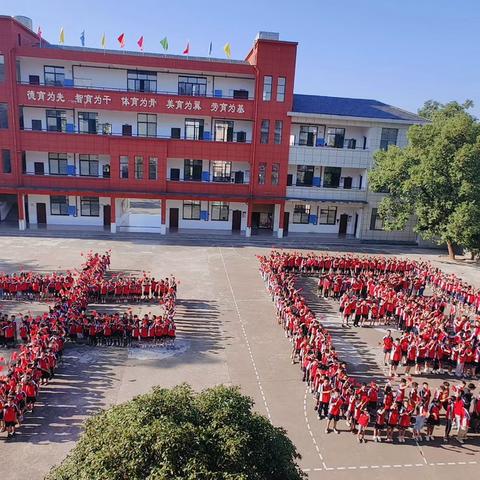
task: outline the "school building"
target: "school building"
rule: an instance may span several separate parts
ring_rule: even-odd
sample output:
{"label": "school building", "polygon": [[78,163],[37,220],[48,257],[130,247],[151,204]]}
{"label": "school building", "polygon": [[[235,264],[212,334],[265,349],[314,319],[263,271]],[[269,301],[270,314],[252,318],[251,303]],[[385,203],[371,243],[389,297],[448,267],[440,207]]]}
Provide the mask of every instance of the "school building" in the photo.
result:
{"label": "school building", "polygon": [[85,228],[109,229],[113,232],[149,232],[161,234],[192,229],[242,233],[246,236],[265,233],[281,237],[287,234],[327,234],[367,240],[416,242],[411,226],[400,232],[385,232],[376,210],[382,195],[369,191],[368,176],[375,151],[393,144],[405,146],[408,126],[424,121],[416,115],[375,100],[294,94],[297,43],[280,40],[277,33],[259,32],[244,60],[237,60],[110,50],[50,44],[32,31],[29,18],[0,16],[0,220],[18,220],[19,230],[52,225]]}

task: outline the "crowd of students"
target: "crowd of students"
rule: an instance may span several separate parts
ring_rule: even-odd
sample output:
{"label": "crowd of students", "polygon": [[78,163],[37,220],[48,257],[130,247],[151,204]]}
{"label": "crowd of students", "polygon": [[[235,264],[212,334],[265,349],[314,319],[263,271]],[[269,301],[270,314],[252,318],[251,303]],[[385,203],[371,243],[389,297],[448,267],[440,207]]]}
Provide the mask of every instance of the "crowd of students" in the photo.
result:
{"label": "crowd of students", "polygon": [[[41,385],[47,383],[53,376],[56,368],[61,358],[67,332],[66,327],[69,321],[82,313],[86,309],[88,301],[88,292],[86,286],[102,278],[109,263],[109,255],[88,254],[82,270],[76,277],[71,284],[67,295],[60,297],[49,312],[37,317],[29,316],[22,320],[28,324],[28,335],[26,343],[20,346],[19,351],[14,351],[7,362],[3,357],[0,363],[4,363],[7,368],[6,373],[0,377],[0,431],[7,431],[7,437],[14,436],[16,427],[21,424],[25,411],[32,411]],[[9,322],[4,331],[11,329],[14,322]]]}
{"label": "crowd of students", "polygon": [[[477,316],[480,312],[480,292],[454,276],[445,274],[427,263],[388,257],[361,257],[354,255],[306,255],[273,251],[269,256],[259,257],[261,273],[277,309],[278,319],[292,343],[292,362],[299,361],[306,382],[315,398],[319,418],[327,417],[326,432],[338,432],[337,423],[340,418],[345,418],[349,430],[356,433],[360,442],[365,441],[365,432],[369,426],[373,427],[373,441],[382,441],[384,431],[386,442],[393,442],[396,431],[399,444],[405,442],[406,432],[412,431],[411,438],[417,441],[423,438],[427,441],[433,440],[435,427],[442,421],[445,425],[444,440],[449,442],[452,426],[456,429],[457,439],[462,443],[468,429],[478,430],[480,422],[480,395],[475,396],[475,384],[463,382],[450,386],[448,381],[432,392],[426,382],[421,386],[409,377],[401,378],[397,384],[392,383],[402,362],[406,362],[406,373],[415,366],[415,373],[420,373],[420,367],[427,371],[451,371],[454,365],[458,376],[475,376],[479,365],[480,322]],[[319,294],[339,299],[345,326],[352,318],[354,326],[377,322],[393,323],[404,332],[396,339],[387,333],[382,342],[392,378],[381,389],[375,382],[360,384],[347,373],[346,363],[339,358],[328,330],[320,323],[295,284],[296,274],[319,274]],[[433,288],[433,295],[425,296],[425,287]],[[354,300],[356,305],[351,309],[347,308]]]}

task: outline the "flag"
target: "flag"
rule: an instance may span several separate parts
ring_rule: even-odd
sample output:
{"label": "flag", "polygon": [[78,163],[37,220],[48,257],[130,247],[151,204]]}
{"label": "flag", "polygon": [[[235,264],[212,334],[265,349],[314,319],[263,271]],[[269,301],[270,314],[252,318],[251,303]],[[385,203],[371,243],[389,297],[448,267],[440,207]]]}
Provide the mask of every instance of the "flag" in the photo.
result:
{"label": "flag", "polygon": [[231,58],[231,47],[229,42],[227,42],[224,47],[224,51],[227,57],[227,58]]}
{"label": "flag", "polygon": [[164,50],[164,51],[168,51],[168,41],[167,37],[164,37],[160,42],[160,43],[162,46]]}
{"label": "flag", "polygon": [[106,37],[104,32],[101,39],[101,44],[102,48],[106,49]]}
{"label": "flag", "polygon": [[40,25],[37,30],[37,35],[40,39],[41,41],[42,37],[42,31]]}
{"label": "flag", "polygon": [[137,42],[138,45],[141,51],[143,51],[143,47],[144,39],[143,35],[142,35]]}
{"label": "flag", "polygon": [[208,55],[211,56],[212,52],[213,46],[212,42],[210,42],[209,47],[209,51]]}
{"label": "flag", "polygon": [[64,44],[65,39],[63,26],[60,31],[59,42],[60,44]]}
{"label": "flag", "polygon": [[123,33],[118,37],[118,41],[120,45],[120,48],[124,48],[125,46],[125,34]]}
{"label": "flag", "polygon": [[82,31],[82,32],[80,36],[81,45],[84,47],[85,45],[85,31]]}
{"label": "flag", "polygon": [[187,42],[186,47],[183,52],[183,54],[188,55],[189,53],[189,42]]}

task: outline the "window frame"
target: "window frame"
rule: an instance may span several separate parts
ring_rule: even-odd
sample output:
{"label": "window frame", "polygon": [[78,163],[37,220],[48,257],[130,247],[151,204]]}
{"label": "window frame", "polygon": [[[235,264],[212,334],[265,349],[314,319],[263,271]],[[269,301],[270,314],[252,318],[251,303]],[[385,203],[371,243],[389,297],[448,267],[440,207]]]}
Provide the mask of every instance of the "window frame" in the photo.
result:
{"label": "window frame", "polygon": [[[372,231],[384,231],[384,222],[382,218],[380,216],[378,212],[378,207],[377,209],[376,207],[371,209],[370,225],[369,230]],[[379,227],[377,222],[380,222],[381,225]]]}
{"label": "window frame", "polygon": [[[204,119],[194,118],[185,118],[184,125],[184,139],[189,140],[203,140],[204,134]],[[189,135],[187,132],[191,131],[193,128],[193,135]]]}
{"label": "window frame", "polygon": [[[48,161],[49,175],[64,176],[68,175],[68,162],[67,153],[48,152]],[[57,165],[57,172],[53,172],[52,165],[55,161]],[[65,165],[64,173],[60,172],[63,170],[60,167],[60,162]]]}
{"label": "window frame", "polygon": [[[397,145],[398,139],[399,130],[398,128],[390,127],[382,127],[381,133],[380,144],[380,150],[386,151],[390,145]],[[391,135],[393,132],[395,133],[394,138],[394,140],[392,140]]]}
{"label": "window frame", "polygon": [[275,120],[274,139],[274,144],[280,145],[282,143],[283,129],[283,120]]}
{"label": "window frame", "polygon": [[262,100],[265,101],[271,101],[272,94],[273,80],[273,76],[271,75],[264,75],[263,80]]}
{"label": "window frame", "polygon": [[148,160],[148,180],[158,180],[158,157],[149,157]]}
{"label": "window frame", "polygon": [[260,132],[260,144],[268,144],[269,142],[270,121],[269,119],[262,119],[261,123]]}
{"label": "window frame", "polygon": [[[318,223],[320,225],[336,225],[337,215],[338,211],[336,206],[333,207],[319,208]],[[333,220],[331,217],[332,211],[333,213]],[[322,221],[322,218],[325,218],[325,221]],[[321,216],[324,215],[324,217]]]}
{"label": "window frame", "polygon": [[2,148],[1,151],[2,169],[2,173],[7,174],[11,174],[12,172],[12,167],[11,150],[7,148],[7,149]]}
{"label": "window frame", "polygon": [[[98,134],[98,112],[92,112],[78,111],[78,129],[79,133],[88,134]],[[95,120],[95,132],[91,132],[88,127],[90,126],[89,122],[92,120]],[[87,127],[87,130],[82,129],[86,123]]]}
{"label": "window frame", "polygon": [[[157,114],[145,113],[137,113],[137,136],[143,137],[156,138],[157,136],[157,127],[158,123]],[[141,132],[144,128],[146,132]],[[154,116],[154,121],[152,120]]]}
{"label": "window frame", "polygon": [[[80,197],[80,216],[85,217],[100,217],[100,206],[99,197]],[[97,213],[92,213],[92,207],[98,207]],[[84,213],[84,211],[88,206],[88,213]]]}
{"label": "window frame", "polygon": [[[211,202],[211,214],[210,219],[213,221],[223,221],[228,222],[229,220],[229,203],[227,202]],[[222,214],[223,211],[223,216]]]}
{"label": "window frame", "polygon": [[[203,165],[203,160],[193,159],[184,159],[184,176],[183,174],[184,181],[202,181]],[[200,172],[197,171],[200,166]],[[199,173],[199,175],[195,175],[195,173]],[[187,173],[188,170],[188,175]]]}
{"label": "window frame", "polygon": [[311,204],[295,204],[294,209],[292,215],[292,223],[297,224],[309,224],[311,211]]}
{"label": "window frame", "polygon": [[134,179],[137,180],[143,180],[145,171],[144,170],[144,160],[143,156],[139,155],[135,155],[137,156],[134,156]]}
{"label": "window frame", "polygon": [[234,130],[234,126],[235,124],[233,120],[221,119],[214,119],[214,141],[229,142],[233,142]]}
{"label": "window frame", "polygon": [[280,173],[280,163],[276,162],[274,163],[272,163],[271,178],[271,183],[274,187],[275,186],[279,185]]}
{"label": "window frame", "polygon": [[[61,66],[49,65],[44,65],[44,85],[47,86],[63,87],[65,83],[65,67]],[[53,80],[47,80],[47,75],[53,75]],[[47,72],[47,69],[53,69],[53,72]],[[57,69],[62,71],[57,73]]]}
{"label": "window frame", "polygon": [[[313,182],[315,167],[314,165],[297,165],[295,186],[302,187],[313,187]],[[311,182],[306,182],[305,179],[306,175],[311,173]]]}
{"label": "window frame", "polygon": [[257,179],[258,185],[265,185],[266,181],[266,175],[267,163],[265,162],[259,162],[258,170],[258,174]]}
{"label": "window frame", "polygon": [[[276,101],[279,102],[283,102],[285,101],[286,83],[286,77],[282,76],[278,76],[280,77],[277,77],[277,82]],[[281,82],[283,79],[283,85]]]}
{"label": "window frame", "polygon": [[[127,91],[134,92],[157,93],[157,83],[158,79],[157,72],[144,70],[133,70],[129,69],[127,72]],[[147,78],[139,78],[139,76],[144,76]],[[141,88],[142,83],[143,81],[143,88]],[[148,84],[148,88],[144,87]],[[154,78],[148,78],[149,76]]]}
{"label": "window frame", "polygon": [[[46,109],[46,130],[52,132],[66,132],[67,119],[66,114],[66,110],[56,109]],[[56,125],[49,125],[49,120],[54,120]],[[58,121],[60,118],[60,127]]]}
{"label": "window frame", "polygon": [[[340,167],[325,166],[323,170],[323,185],[322,183],[323,188],[340,188],[341,170],[343,169]],[[333,185],[332,183],[326,184],[327,183],[327,179],[331,179],[335,178],[333,175],[333,171],[338,174],[338,185]]]}
{"label": "window frame", "polygon": [[5,58],[4,54],[0,54],[0,83],[2,83],[4,82],[6,77],[5,72],[6,71],[5,66]]}
{"label": "window frame", "polygon": [[[346,129],[343,127],[330,127],[326,126],[325,142],[326,146],[332,148],[344,148],[345,140]],[[330,133],[329,130],[335,131],[332,133]],[[343,131],[343,134],[339,132],[337,131]],[[341,142],[337,139],[341,138]],[[332,143],[329,139],[333,139]]]}
{"label": "window frame", "polygon": [[[227,161],[215,160],[211,162],[212,168],[212,182],[223,183],[230,183],[232,176],[232,161]],[[220,173],[220,175],[216,175],[216,171]]]}
{"label": "window frame", "polygon": [[0,129],[8,129],[9,127],[8,107],[8,103],[2,103],[4,102],[0,103]]}
{"label": "window frame", "polygon": [[[69,204],[68,196],[56,195],[50,195],[49,199],[50,201],[50,215],[55,216],[68,216],[68,212]],[[55,213],[53,207],[54,205],[58,205],[58,213]],[[54,199],[65,199],[65,201],[63,202],[54,201]],[[62,212],[62,207],[66,207],[63,210]]]}
{"label": "window frame", "polygon": [[[182,219],[185,220],[200,220],[201,218],[201,201],[189,200],[184,200],[183,202],[182,215]],[[186,207],[190,209],[190,217],[186,217]],[[196,210],[198,206],[198,218],[196,215],[194,218],[194,213],[196,213]]]}
{"label": "window frame", "polygon": [[[207,77],[201,76],[179,75],[178,78],[177,88],[178,90],[178,95],[191,96],[207,96]],[[202,80],[202,82],[198,82],[198,80]],[[195,88],[196,85],[199,88]]]}
{"label": "window frame", "polygon": [[[120,155],[119,158],[119,175],[120,179],[128,179],[129,177],[129,157],[125,155]],[[125,171],[126,172],[126,176],[124,176]],[[127,168],[125,170],[124,166],[125,167]]]}
{"label": "window frame", "polygon": [[[100,169],[99,168],[100,165],[98,155],[83,154],[79,154],[79,175],[82,177],[98,177]],[[85,167],[85,163],[87,165],[87,169],[86,169],[88,173],[85,173]],[[84,167],[82,168],[83,163]]]}

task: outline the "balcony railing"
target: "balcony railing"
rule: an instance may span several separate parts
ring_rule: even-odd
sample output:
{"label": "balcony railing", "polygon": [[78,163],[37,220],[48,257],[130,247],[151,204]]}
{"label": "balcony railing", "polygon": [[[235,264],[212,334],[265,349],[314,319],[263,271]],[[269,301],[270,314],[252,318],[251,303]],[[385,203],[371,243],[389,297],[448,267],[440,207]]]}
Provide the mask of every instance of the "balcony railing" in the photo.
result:
{"label": "balcony railing", "polygon": [[39,177],[64,178],[72,178],[95,179],[110,179],[110,174],[106,174],[90,175],[81,174],[77,172],[73,173],[57,174],[45,172],[42,173],[28,170],[22,172],[23,176],[24,175]]}
{"label": "balcony railing", "polygon": [[346,139],[342,146],[330,146],[318,141],[314,144],[299,143],[298,141],[290,142],[290,147],[299,147],[316,148],[328,150],[348,150],[363,151],[367,151],[370,149],[367,147],[363,148],[363,145],[358,145],[355,143],[349,143],[349,140]]}
{"label": "balcony railing", "polygon": [[74,124],[67,124],[65,128],[60,130],[56,129],[32,128],[24,127],[20,129],[23,131],[41,132],[54,133],[61,133],[87,135],[100,135],[105,136],[146,138],[173,140],[184,140],[221,143],[236,143],[251,144],[251,139],[247,138],[243,135],[237,136],[238,134],[242,134],[245,132],[234,132],[234,140],[228,141],[219,140],[215,139],[211,132],[205,132],[201,138],[192,138],[180,135],[181,136],[163,135],[158,134],[154,135],[144,135],[132,132],[126,133],[125,132],[113,131],[111,124],[106,123],[97,125],[96,131],[79,131],[78,127]]}
{"label": "balcony railing", "polygon": [[64,83],[58,82],[54,83],[21,81],[16,83],[21,85],[25,85],[37,87],[41,86],[47,88],[51,87],[62,88],[75,88],[91,90],[95,90],[116,92],[134,94],[134,93],[143,94],[154,94],[176,96],[186,96],[202,98],[216,98],[223,99],[246,100],[252,100],[255,98],[249,94],[248,96],[238,96],[224,94],[222,90],[218,89],[211,93],[206,93],[205,95],[195,94],[194,93],[190,94],[183,92],[167,90],[163,90],[158,88],[154,89],[139,89],[117,88],[108,86],[85,84],[81,82],[74,83],[76,82],[73,80],[65,79]]}

